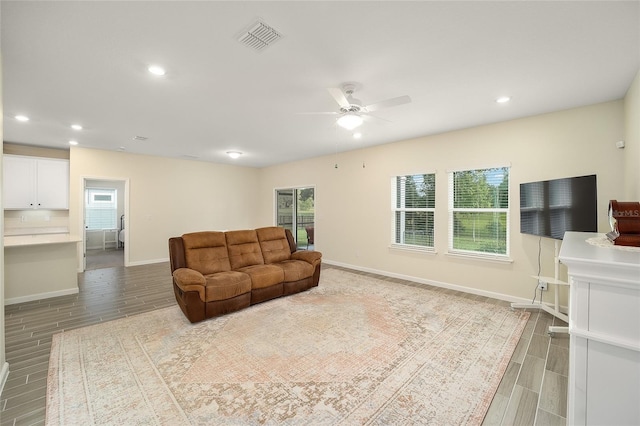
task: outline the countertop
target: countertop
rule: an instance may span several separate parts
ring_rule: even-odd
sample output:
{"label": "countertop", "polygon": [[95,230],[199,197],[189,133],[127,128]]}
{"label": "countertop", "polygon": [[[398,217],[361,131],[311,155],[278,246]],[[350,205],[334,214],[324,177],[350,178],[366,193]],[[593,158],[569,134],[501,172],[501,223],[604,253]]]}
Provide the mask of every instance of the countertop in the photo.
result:
{"label": "countertop", "polygon": [[640,284],[640,250],[635,247],[616,246],[608,242],[604,234],[580,232],[567,232],[564,237],[559,255],[560,261],[572,270],[571,275],[587,276],[600,284],[613,285],[620,285],[636,289]]}
{"label": "countertop", "polygon": [[76,235],[66,234],[34,234],[32,235],[24,235],[4,236],[4,247],[28,246],[53,244],[76,243],[82,241],[82,238]]}

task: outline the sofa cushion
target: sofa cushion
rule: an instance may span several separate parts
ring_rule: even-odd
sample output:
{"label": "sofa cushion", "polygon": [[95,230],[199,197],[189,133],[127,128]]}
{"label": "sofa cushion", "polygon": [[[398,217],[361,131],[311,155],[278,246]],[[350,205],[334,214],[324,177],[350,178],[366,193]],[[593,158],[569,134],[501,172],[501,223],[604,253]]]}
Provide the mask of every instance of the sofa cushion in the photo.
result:
{"label": "sofa cushion", "polygon": [[227,271],[204,276],[206,280],[205,289],[205,302],[224,300],[232,298],[242,294],[249,293],[251,290],[251,279],[249,275],[241,272],[231,271]]}
{"label": "sofa cushion", "polygon": [[242,268],[238,270],[247,274],[251,277],[251,289],[258,289],[268,287],[274,285],[284,283],[284,273],[283,269],[275,265],[253,265]]}
{"label": "sofa cushion", "polygon": [[282,268],[284,272],[284,282],[293,282],[301,280],[307,278],[312,277],[314,272],[314,266],[307,262],[300,260],[287,260],[273,264]]}
{"label": "sofa cushion", "polygon": [[239,230],[237,231],[228,231],[225,233],[231,269],[236,270],[249,266],[256,265],[263,265],[264,261],[256,232],[255,230]]}
{"label": "sofa cushion", "polygon": [[265,263],[269,264],[279,262],[290,259],[291,253],[289,242],[285,233],[285,229],[281,227],[266,227],[257,229],[256,231]]}
{"label": "sofa cushion", "polygon": [[225,234],[222,232],[207,231],[203,232],[189,233],[182,236],[184,246],[186,266],[191,269],[198,271],[204,275],[231,270],[227,248]]}

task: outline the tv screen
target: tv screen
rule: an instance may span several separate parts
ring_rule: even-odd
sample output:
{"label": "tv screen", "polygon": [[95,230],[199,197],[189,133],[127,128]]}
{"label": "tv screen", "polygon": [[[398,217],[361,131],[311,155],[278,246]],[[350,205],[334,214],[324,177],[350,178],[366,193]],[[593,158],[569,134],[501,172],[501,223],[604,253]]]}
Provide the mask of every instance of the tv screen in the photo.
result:
{"label": "tv screen", "polygon": [[558,239],[562,239],[566,231],[597,232],[597,194],[596,175],[584,176],[525,183],[520,184],[520,213],[521,233]]}

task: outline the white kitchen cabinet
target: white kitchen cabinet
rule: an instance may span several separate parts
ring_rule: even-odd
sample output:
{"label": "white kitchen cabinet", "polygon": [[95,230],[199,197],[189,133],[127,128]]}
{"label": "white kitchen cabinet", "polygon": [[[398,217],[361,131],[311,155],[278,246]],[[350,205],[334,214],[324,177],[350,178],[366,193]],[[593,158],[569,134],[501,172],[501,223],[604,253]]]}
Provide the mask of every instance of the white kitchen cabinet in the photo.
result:
{"label": "white kitchen cabinet", "polygon": [[3,159],[3,190],[4,208],[16,210],[38,209],[65,210],[69,208],[69,161],[64,159],[53,159],[36,157],[5,155]]}
{"label": "white kitchen cabinet", "polygon": [[640,252],[630,248],[599,246],[597,242],[605,239],[602,234],[566,232],[560,254],[560,261],[567,266],[570,282],[569,320],[570,348],[567,425],[640,425]]}

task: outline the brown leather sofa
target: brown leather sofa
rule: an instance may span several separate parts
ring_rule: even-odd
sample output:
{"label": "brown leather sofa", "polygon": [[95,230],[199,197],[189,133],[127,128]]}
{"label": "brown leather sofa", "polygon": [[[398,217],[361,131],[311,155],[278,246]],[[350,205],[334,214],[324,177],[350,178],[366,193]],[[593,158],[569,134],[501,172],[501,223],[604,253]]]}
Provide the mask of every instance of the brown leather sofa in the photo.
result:
{"label": "brown leather sofa", "polygon": [[253,230],[242,230],[221,232],[209,231],[190,233],[169,239],[169,251],[175,297],[185,316],[193,323],[242,309],[251,305],[286,295],[297,293],[318,285],[321,266],[321,253],[314,251],[297,251],[291,232],[279,227],[266,227]]}

